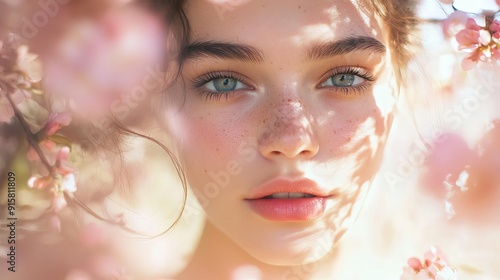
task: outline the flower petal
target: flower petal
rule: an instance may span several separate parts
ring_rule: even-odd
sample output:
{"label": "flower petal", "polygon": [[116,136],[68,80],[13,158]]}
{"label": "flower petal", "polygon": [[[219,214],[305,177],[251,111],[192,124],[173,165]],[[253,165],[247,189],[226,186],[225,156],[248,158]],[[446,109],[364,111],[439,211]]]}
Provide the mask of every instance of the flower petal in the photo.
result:
{"label": "flower petal", "polygon": [[54,182],[52,177],[50,176],[42,176],[44,177],[38,176],[32,176],[28,181],[28,185],[30,188],[39,189],[43,189],[48,187],[53,186]]}
{"label": "flower petal", "polygon": [[423,268],[423,266],[421,262],[417,258],[411,257],[413,258],[409,258],[407,262],[410,267],[416,271],[418,271]]}
{"label": "flower petal", "polygon": [[66,191],[72,193],[76,192],[77,189],[76,184],[76,177],[74,173],[69,173],[62,178],[61,185],[61,190]]}
{"label": "flower petal", "polygon": [[44,129],[46,134],[50,136],[54,134],[64,126],[66,126],[70,124],[72,119],[70,113],[64,112],[60,112],[56,113],[51,113],[49,117],[49,119]]}
{"label": "flower petal", "polygon": [[470,50],[474,50],[478,48],[479,46],[479,40],[480,35],[478,31],[468,30],[469,29],[464,29],[457,33],[455,37],[459,45],[459,49],[460,51],[466,49]]}
{"label": "flower petal", "polygon": [[475,30],[475,31],[479,31],[481,28],[476,22],[473,18],[468,18],[467,22],[466,23],[466,29]]}
{"label": "flower petal", "polygon": [[55,212],[57,213],[64,209],[67,205],[67,202],[65,198],[63,193],[59,192],[55,192],[52,201],[52,207],[54,211]]}
{"label": "flower petal", "polygon": [[457,275],[456,271],[448,266],[445,266],[441,271],[437,272],[435,280],[457,280]]}
{"label": "flower petal", "polygon": [[473,69],[477,64],[477,63],[478,62],[473,60],[468,57],[467,57],[462,60],[461,66],[464,71],[468,71]]}
{"label": "flower petal", "polygon": [[489,31],[487,30],[481,29],[479,32],[479,41],[482,45],[486,46],[490,44],[491,40],[491,35]]}

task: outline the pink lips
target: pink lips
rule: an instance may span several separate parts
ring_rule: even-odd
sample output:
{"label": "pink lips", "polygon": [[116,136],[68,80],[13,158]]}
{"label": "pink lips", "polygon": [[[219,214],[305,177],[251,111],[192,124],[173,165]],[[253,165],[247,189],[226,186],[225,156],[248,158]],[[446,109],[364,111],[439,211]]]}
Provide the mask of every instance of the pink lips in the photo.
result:
{"label": "pink lips", "polygon": [[[308,179],[292,180],[294,181],[278,178],[266,183],[255,190],[246,200],[254,212],[265,219],[273,221],[304,221],[316,219],[324,213],[326,200],[331,196],[328,193],[320,189],[314,181]],[[296,195],[300,193],[306,194],[307,197],[297,198],[282,198],[284,193],[292,193]],[[271,198],[272,194],[280,198]]]}

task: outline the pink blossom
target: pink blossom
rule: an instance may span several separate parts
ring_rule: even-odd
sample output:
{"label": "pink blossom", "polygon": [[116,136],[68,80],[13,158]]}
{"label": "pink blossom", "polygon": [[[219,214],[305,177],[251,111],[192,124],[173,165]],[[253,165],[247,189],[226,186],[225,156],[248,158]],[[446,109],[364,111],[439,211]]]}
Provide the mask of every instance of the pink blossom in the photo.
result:
{"label": "pink blossom", "polygon": [[441,266],[445,266],[447,262],[446,257],[442,251],[438,248],[434,246],[432,246],[429,250],[424,253],[425,265],[428,266],[433,264],[437,264]]}
{"label": "pink blossom", "polygon": [[59,151],[56,157],[55,165],[54,166],[56,172],[62,175],[69,175],[75,171],[75,169],[69,165],[68,161],[69,159],[70,152],[70,148],[68,147],[62,147]]}
{"label": "pink blossom", "polygon": [[448,4],[448,5],[453,3],[454,0],[439,0],[440,2],[444,4]]}
{"label": "pink blossom", "polygon": [[500,43],[500,22],[498,21],[494,21],[490,24],[489,29],[493,34],[492,36],[495,41],[496,39],[496,43]]}
{"label": "pink blossom", "polygon": [[496,60],[500,60],[500,51],[499,46],[492,46],[490,50],[491,50],[491,57]]}
{"label": "pink blossom", "polygon": [[450,267],[447,263],[445,255],[436,247],[432,246],[424,255],[424,261],[422,262],[418,259],[413,257],[408,260],[408,266],[403,268],[403,273],[400,278],[400,280],[457,280],[457,274],[455,269]]}
{"label": "pink blossom", "polygon": [[[50,140],[43,140],[39,145],[42,152],[47,160],[52,166],[54,172],[59,175],[64,176],[74,172],[76,170],[68,162],[70,154],[70,148],[65,146],[61,147],[58,151],[56,143]],[[30,146],[27,153],[27,158],[31,161],[39,160],[38,154],[36,152],[34,148]]]}
{"label": "pink blossom", "polygon": [[[451,133],[445,133],[438,136],[439,141],[437,141],[433,144],[434,148],[432,152],[425,161],[426,171],[422,177],[422,182],[421,186],[431,193],[433,195],[441,199],[445,197],[448,191],[443,184],[443,181],[447,180],[456,181],[458,178],[458,174],[469,164],[476,160],[477,155],[474,150],[470,148],[464,138],[459,135]],[[451,177],[447,176],[452,173]]]}
{"label": "pink blossom", "polygon": [[494,21],[485,28],[478,26],[474,19],[469,18],[467,21],[466,28],[457,33],[456,39],[459,44],[458,49],[471,53],[462,60],[462,68],[467,71],[473,68],[480,61],[490,62],[497,61],[500,57],[500,53],[498,49],[498,42],[500,38],[500,26],[498,22]]}
{"label": "pink blossom", "polygon": [[438,271],[436,276],[435,280],[457,280],[457,275],[456,271],[448,266],[446,266],[440,271]]}
{"label": "pink blossom", "polygon": [[456,39],[459,44],[459,50],[473,50],[477,49],[480,45],[479,46],[480,40],[480,33],[481,27],[477,25],[476,21],[474,19],[470,18],[467,21],[465,29],[461,30],[456,36]]}
{"label": "pink blossom", "polygon": [[55,213],[59,213],[61,211],[67,206],[67,202],[62,192],[55,192],[51,202],[52,209],[53,209]]}
{"label": "pink blossom", "polygon": [[59,187],[61,191],[66,191],[70,193],[72,193],[76,192],[77,189],[76,184],[76,177],[74,173],[70,173],[66,175],[61,179]]}
{"label": "pink blossom", "polygon": [[29,187],[37,189],[43,189],[47,188],[51,189],[54,193],[51,204],[54,211],[59,212],[67,206],[67,203],[63,193],[73,193],[77,191],[76,176],[73,169],[67,163],[69,156],[69,147],[62,147],[59,151],[56,157],[56,161],[53,167],[53,174],[46,176],[34,176],[29,179],[28,183]]}
{"label": "pink blossom", "polygon": [[55,182],[52,177],[53,176],[44,176],[34,175],[36,176],[32,176],[28,181],[28,185],[30,188],[39,189],[51,188],[55,186]]}
{"label": "pink blossom", "polygon": [[45,134],[49,136],[54,134],[64,126],[68,126],[70,123],[72,119],[70,113],[66,112],[58,112],[54,113],[51,113],[48,121],[44,128],[44,130]]}
{"label": "pink blossom", "polygon": [[61,211],[67,207],[67,202],[65,197],[65,193],[73,193],[77,191],[76,182],[76,177],[74,173],[69,173],[62,176],[59,174],[44,176],[34,176],[29,179],[28,183],[29,187],[37,189],[42,189],[49,188],[53,191],[53,196],[51,200],[51,209],[56,213]]}
{"label": "pink blossom", "polygon": [[482,55],[482,52],[478,49],[475,51],[467,57],[465,57],[462,61],[461,66],[463,70],[467,71],[473,69],[479,61]]}
{"label": "pink blossom", "polygon": [[419,270],[423,268],[423,266],[419,259],[413,257],[409,259],[408,258],[407,264],[414,270]]}

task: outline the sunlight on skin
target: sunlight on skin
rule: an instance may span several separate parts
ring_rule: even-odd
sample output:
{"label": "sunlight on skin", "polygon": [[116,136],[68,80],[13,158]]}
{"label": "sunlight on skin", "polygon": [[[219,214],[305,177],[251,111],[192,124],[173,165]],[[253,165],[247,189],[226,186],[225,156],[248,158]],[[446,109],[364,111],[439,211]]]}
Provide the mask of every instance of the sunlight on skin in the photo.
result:
{"label": "sunlight on skin", "polygon": [[[214,262],[226,254],[236,254],[226,269],[237,264],[239,258],[256,265],[275,272],[281,270],[265,264],[300,265],[325,257],[349,226],[376,170],[391,122],[395,96],[390,65],[390,49],[384,55],[367,51],[328,58],[308,59],[307,54],[312,45],[355,35],[373,36],[386,45],[381,27],[365,25],[377,21],[358,10],[351,2],[343,0],[337,3],[296,1],[288,2],[250,1],[218,14],[210,1],[189,1],[186,12],[192,28],[192,41],[219,41],[246,45],[258,49],[263,60],[260,64],[203,56],[187,59],[182,75],[186,88],[177,95],[172,91],[172,100],[167,115],[178,150],[190,184],[197,195],[206,192],[205,186],[213,182],[213,174],[219,174],[231,160],[239,165],[241,171],[229,178],[229,185],[220,188],[205,206],[210,223],[216,227],[200,241],[220,244],[216,255],[207,253]],[[293,223],[280,223],[264,220],[248,209],[244,200],[253,189],[278,176],[289,178],[310,177],[322,188],[339,197],[327,202],[327,214],[316,220]],[[371,93],[334,94],[321,86],[331,69],[346,66],[359,66],[374,74],[377,81],[367,89]],[[237,73],[245,77],[242,81],[247,87],[220,101],[204,99],[191,83],[211,70]],[[257,146],[247,154],[239,148],[255,137]],[[293,157],[296,148],[313,152],[305,156]],[[268,153],[275,148],[290,158],[274,156]],[[199,255],[203,255],[205,246],[201,245]],[[248,258],[247,252],[256,259]]]}

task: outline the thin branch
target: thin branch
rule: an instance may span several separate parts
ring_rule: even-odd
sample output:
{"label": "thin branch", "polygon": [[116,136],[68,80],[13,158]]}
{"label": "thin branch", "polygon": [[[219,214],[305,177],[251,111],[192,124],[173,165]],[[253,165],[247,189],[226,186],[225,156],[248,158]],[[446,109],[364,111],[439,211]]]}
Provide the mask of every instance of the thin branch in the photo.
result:
{"label": "thin branch", "polygon": [[13,109],[15,117],[19,120],[27,138],[28,143],[31,145],[36,152],[40,159],[43,165],[46,167],[50,174],[54,173],[53,172],[53,168],[48,161],[40,147],[37,140],[36,139],[34,134],[30,131],[29,126],[22,113],[17,107],[13,101],[8,91],[5,95]]}

